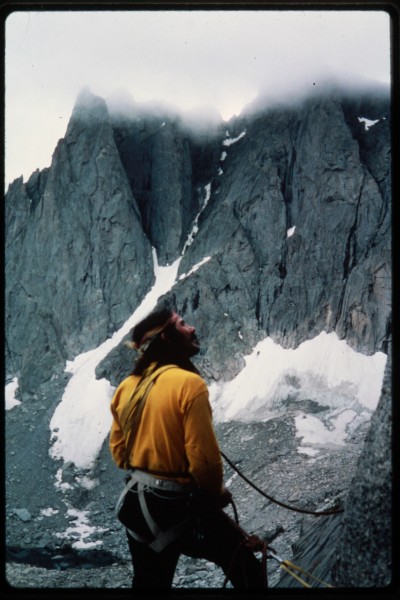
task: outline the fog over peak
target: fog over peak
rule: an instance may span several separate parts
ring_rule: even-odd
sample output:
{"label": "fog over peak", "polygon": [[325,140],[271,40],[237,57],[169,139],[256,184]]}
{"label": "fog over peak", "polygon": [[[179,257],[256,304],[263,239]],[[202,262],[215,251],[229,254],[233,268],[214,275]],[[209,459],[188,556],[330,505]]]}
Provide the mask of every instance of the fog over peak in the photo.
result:
{"label": "fog over peak", "polygon": [[[272,83],[266,79],[259,85],[259,90],[254,98],[243,106],[242,110],[224,119],[217,107],[212,105],[206,105],[187,108],[167,102],[161,98],[138,102],[127,88],[120,88],[113,91],[104,98],[111,116],[119,118],[138,118],[149,115],[161,118],[179,119],[185,127],[191,129],[194,133],[212,129],[235,118],[267,108],[301,105],[305,100],[326,96],[343,95],[357,95],[367,91],[374,92],[378,95],[388,95],[390,91],[390,85],[382,82],[350,74],[328,67],[317,71],[314,75],[298,73],[288,77],[283,74],[279,77],[275,76]],[[88,93],[89,89],[87,85],[80,91],[80,96]]]}
{"label": "fog over peak", "polygon": [[332,68],[340,70],[351,80],[359,75],[378,81],[390,82],[390,15],[383,10],[254,10],[243,8],[239,10],[207,10],[45,11],[14,11],[6,20],[6,183],[22,174],[26,180],[35,169],[49,166],[58,140],[63,137],[79,92],[86,84],[97,97],[103,98],[114,115],[134,115],[144,110],[160,115],[176,115],[193,129],[202,130],[207,123],[215,124],[219,118],[226,122],[242,113],[245,107],[254,102],[288,102],[320,89],[322,77]]}
{"label": "fog over peak", "polygon": [[176,107],[162,99],[157,99],[145,101],[137,101],[132,92],[127,89],[119,88],[106,95],[105,99],[109,112],[113,117],[122,118],[138,118],[145,115],[151,115],[157,117],[170,116],[174,115],[179,111]]}
{"label": "fog over peak", "polygon": [[133,120],[149,116],[162,119],[167,118],[173,121],[178,120],[183,126],[194,134],[199,134],[212,131],[223,123],[222,116],[216,107],[212,106],[199,106],[187,109],[166,102],[162,100],[154,100],[143,102],[137,102],[131,92],[126,89],[121,88],[109,94],[105,99],[110,115],[116,119],[131,119]]}
{"label": "fog over peak", "polygon": [[390,85],[382,82],[355,75],[349,75],[345,71],[341,72],[337,69],[327,68],[320,71],[313,76],[305,75],[300,73],[290,78],[275,78],[274,85],[263,83],[256,98],[243,108],[242,114],[250,114],[268,108],[302,105],[305,100],[330,96],[341,95],[357,96],[365,92],[374,93],[380,96],[387,96],[390,92]]}

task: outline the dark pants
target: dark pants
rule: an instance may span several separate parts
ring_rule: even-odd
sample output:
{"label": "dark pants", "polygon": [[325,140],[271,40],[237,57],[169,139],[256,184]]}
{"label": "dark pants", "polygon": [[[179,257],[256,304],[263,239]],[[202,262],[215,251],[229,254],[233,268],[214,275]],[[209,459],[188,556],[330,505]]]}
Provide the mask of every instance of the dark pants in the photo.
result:
{"label": "dark pants", "polygon": [[203,558],[220,566],[227,577],[235,588],[261,588],[265,586],[261,561],[255,557],[253,552],[242,544],[243,534],[233,521],[221,509],[211,509],[194,519],[194,526],[188,528],[187,532],[158,553],[153,551],[145,544],[137,541],[128,534],[128,540],[134,572],[133,583],[133,588],[171,588],[176,567],[181,554],[197,558]]}

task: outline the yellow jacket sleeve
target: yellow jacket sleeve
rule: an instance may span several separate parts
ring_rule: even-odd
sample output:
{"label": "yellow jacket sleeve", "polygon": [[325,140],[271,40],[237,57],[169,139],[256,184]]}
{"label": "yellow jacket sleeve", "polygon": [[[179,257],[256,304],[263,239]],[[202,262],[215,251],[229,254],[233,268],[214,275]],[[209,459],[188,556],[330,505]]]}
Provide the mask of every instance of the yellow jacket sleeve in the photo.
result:
{"label": "yellow jacket sleeve", "polygon": [[199,487],[213,495],[220,495],[223,487],[223,470],[221,456],[218,443],[215,434],[212,423],[212,413],[208,398],[208,392],[205,391],[191,401],[187,407],[184,419],[185,443],[185,449],[189,465],[189,471]]}
{"label": "yellow jacket sleeve", "polygon": [[112,426],[110,432],[109,445],[110,451],[113,459],[119,468],[124,468],[126,447],[125,446],[125,439],[121,428],[119,422],[117,411],[115,406],[115,402],[119,400],[117,397],[120,391],[118,388],[112,402],[111,406],[111,410],[113,418]]}

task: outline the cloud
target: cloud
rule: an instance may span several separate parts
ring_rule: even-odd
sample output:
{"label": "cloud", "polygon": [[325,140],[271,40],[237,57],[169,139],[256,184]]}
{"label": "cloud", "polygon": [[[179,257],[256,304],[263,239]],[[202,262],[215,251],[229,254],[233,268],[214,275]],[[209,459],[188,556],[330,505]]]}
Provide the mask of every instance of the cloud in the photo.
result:
{"label": "cloud", "polygon": [[324,11],[244,10],[206,11],[110,11],[88,12],[71,10],[67,12],[37,11],[11,13],[6,22],[6,181],[10,182],[22,173],[26,179],[38,167],[49,166],[57,141],[63,136],[77,96],[82,87],[89,86],[92,92],[106,98],[119,89],[124,89],[139,103],[152,101],[163,102],[185,111],[192,111],[201,107],[218,111],[226,119],[237,113],[263,90],[283,95],[293,88],[294,81],[308,85],[328,69],[334,69],[350,77],[357,75],[379,81],[390,81],[390,22],[388,14],[383,11]]}

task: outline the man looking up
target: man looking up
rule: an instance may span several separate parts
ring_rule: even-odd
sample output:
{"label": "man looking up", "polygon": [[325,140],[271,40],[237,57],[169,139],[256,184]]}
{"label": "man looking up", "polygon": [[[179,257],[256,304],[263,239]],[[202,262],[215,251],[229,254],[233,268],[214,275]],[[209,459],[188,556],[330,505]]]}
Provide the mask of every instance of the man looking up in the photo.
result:
{"label": "man looking up", "polygon": [[206,559],[220,566],[235,588],[263,588],[262,566],[252,552],[242,544],[245,535],[222,510],[231,500],[231,493],[223,486],[223,471],[220,451],[213,427],[207,386],[190,359],[201,350],[194,328],[174,311],[165,306],[155,310],[133,328],[131,344],[139,353],[133,372],[118,386],[111,404],[113,422],[110,437],[110,448],[113,459],[119,467],[129,470],[128,482],[117,506],[118,516],[126,528],[134,573],[132,586],[136,588],[170,588],[180,554]]}

